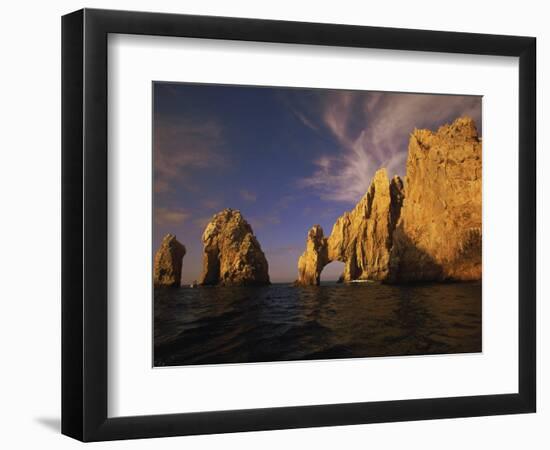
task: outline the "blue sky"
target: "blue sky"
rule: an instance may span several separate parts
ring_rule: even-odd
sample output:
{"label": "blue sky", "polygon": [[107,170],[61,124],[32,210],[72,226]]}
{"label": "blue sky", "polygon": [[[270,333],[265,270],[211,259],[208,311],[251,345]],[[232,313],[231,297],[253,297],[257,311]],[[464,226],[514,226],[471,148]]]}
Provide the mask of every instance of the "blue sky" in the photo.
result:
{"label": "blue sky", "polygon": [[[252,227],[268,259],[271,282],[288,282],[296,279],[298,257],[304,250],[307,231],[313,224],[320,224],[328,236],[336,219],[345,211],[351,209],[367,190],[374,172],[381,167],[386,167],[389,175],[405,175],[408,137],[415,127],[434,129],[463,115],[468,115],[475,120],[481,133],[481,97],[371,92],[367,91],[324,90],[154,82],[153,87],[154,232],[153,241],[155,251],[165,233],[175,234],[188,250],[183,263],[183,283],[199,279],[202,267],[201,234],[212,215],[224,208],[239,209]],[[323,271],[323,279],[336,279],[342,270],[340,264],[332,263]]]}

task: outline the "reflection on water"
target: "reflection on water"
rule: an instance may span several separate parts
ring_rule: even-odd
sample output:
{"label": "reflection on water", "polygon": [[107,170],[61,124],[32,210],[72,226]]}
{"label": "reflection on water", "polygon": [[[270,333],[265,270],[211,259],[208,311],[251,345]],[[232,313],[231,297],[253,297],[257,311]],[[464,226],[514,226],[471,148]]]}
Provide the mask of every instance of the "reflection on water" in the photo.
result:
{"label": "reflection on water", "polygon": [[160,366],[297,360],[477,352],[481,352],[481,283],[429,284],[406,286],[374,284],[329,284],[318,287],[296,287],[286,284],[276,284],[264,287],[216,287],[156,290],[154,305],[154,365]]}

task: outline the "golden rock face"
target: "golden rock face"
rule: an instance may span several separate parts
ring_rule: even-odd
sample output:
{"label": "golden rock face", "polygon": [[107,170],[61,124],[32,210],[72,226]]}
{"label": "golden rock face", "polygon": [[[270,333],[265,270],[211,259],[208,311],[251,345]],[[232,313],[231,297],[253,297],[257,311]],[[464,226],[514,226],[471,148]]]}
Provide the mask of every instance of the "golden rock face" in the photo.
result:
{"label": "golden rock face", "polygon": [[481,143],[473,119],[459,118],[450,125],[443,126],[435,133],[428,130],[415,130],[410,137],[406,174],[406,188],[398,176],[389,181],[385,168],[377,171],[368,191],[352,211],[344,213],[336,222],[329,237],[325,239],[321,226],[315,225],[308,233],[305,252],[299,257],[297,285],[318,285],[322,269],[333,260],[345,262],[343,281],[368,279],[392,282],[456,280],[481,280]]}
{"label": "golden rock face", "polygon": [[270,284],[267,261],[259,243],[254,235],[251,227],[238,210],[225,209],[215,215],[211,221],[206,227],[202,237],[203,245],[203,271],[200,283],[204,285],[221,285],[228,286],[261,285]]}
{"label": "golden rock face", "polygon": [[392,281],[443,280],[481,280],[482,202],[482,146],[474,121],[468,118],[459,118],[450,125],[443,126],[435,133],[425,130],[415,130],[410,137],[406,182],[406,195],[394,235],[394,244],[392,250]]}
{"label": "golden rock face", "polygon": [[167,234],[164,238],[154,258],[154,287],[179,287],[181,283],[182,260],[186,253],[186,248],[178,241],[175,235]]}
{"label": "golden rock face", "polygon": [[369,189],[353,210],[345,213],[336,222],[329,237],[325,238],[321,227],[317,224],[309,231],[305,251],[299,259],[298,266],[299,273],[297,284],[306,285],[318,285],[322,269],[329,263],[335,260],[345,262],[345,267],[342,279],[346,281],[366,279],[382,280],[388,277],[390,254],[392,243],[392,231],[401,206],[403,184],[399,177],[389,180],[385,169],[380,169],[376,173]]}
{"label": "golden rock face", "polygon": [[299,257],[298,266],[299,276],[296,283],[302,285],[319,285],[320,281],[320,274],[323,269],[330,261],[328,257],[327,238],[324,237],[323,228],[319,225],[314,225],[308,232],[305,252]]}

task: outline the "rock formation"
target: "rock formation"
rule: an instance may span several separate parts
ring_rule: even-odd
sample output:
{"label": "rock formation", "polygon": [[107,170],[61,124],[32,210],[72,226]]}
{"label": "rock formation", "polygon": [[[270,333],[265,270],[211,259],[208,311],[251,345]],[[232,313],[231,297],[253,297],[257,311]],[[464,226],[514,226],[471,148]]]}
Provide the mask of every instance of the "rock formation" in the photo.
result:
{"label": "rock formation", "polygon": [[237,210],[225,209],[215,215],[206,227],[202,237],[204,246],[203,261],[203,271],[200,283],[204,285],[223,285],[227,286],[260,285],[270,284],[267,261],[259,243],[254,235],[251,227]]}
{"label": "rock formation", "polygon": [[154,258],[154,287],[179,287],[181,283],[182,260],[186,253],[186,248],[178,241],[175,235],[167,234],[163,239],[161,244]]}
{"label": "rock formation", "polygon": [[344,262],[345,266],[342,281],[365,279],[382,280],[388,278],[390,266],[390,253],[392,246],[392,233],[400,212],[403,195],[403,184],[399,176],[389,180],[385,169],[380,169],[375,175],[369,189],[353,210],[345,213],[336,222],[329,237],[325,238],[321,227],[317,224],[309,231],[305,251],[299,259],[298,266],[299,274],[297,284],[306,285],[319,285],[321,271],[326,265],[335,260]]}
{"label": "rock formation", "polygon": [[329,237],[324,237],[322,228],[316,224],[308,233],[306,249],[298,260],[298,285],[318,285],[323,267],[335,259],[346,263],[341,281],[368,279],[395,282],[449,280],[472,280],[481,278],[481,144],[473,119],[461,117],[450,125],[443,126],[435,133],[428,130],[415,130],[410,136],[405,189],[400,178],[396,176],[389,182],[385,168],[377,171],[369,189],[353,210],[345,213],[336,222]]}
{"label": "rock formation", "polygon": [[298,266],[299,275],[296,283],[302,285],[319,285],[320,281],[320,274],[323,269],[330,261],[328,257],[328,251],[327,238],[324,237],[323,228],[319,225],[314,225],[308,233],[305,252],[299,257]]}
{"label": "rock formation", "polygon": [[410,137],[406,174],[406,195],[394,235],[394,243],[391,255],[392,265],[390,280],[395,282],[426,280],[481,280],[482,202],[482,146],[474,121],[469,118],[459,118],[450,125],[442,126],[436,133],[426,130],[415,130]]}

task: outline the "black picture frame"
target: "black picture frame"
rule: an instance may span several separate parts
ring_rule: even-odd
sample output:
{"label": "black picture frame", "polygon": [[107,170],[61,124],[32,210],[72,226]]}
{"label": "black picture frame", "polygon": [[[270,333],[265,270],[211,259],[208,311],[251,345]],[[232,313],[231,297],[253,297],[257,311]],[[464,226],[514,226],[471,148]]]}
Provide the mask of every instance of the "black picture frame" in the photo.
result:
{"label": "black picture frame", "polygon": [[[535,412],[536,406],[536,38],[530,37],[462,33],[234,18],[84,9],[62,17],[62,433],[83,441],[93,441],[308,427],[480,416]],[[200,38],[385,49],[509,56],[519,57],[519,288],[518,292],[519,330],[519,392],[489,395],[270,408],[108,418],[107,413],[108,386],[107,375],[107,236],[107,38],[109,33]]]}

